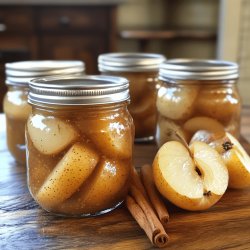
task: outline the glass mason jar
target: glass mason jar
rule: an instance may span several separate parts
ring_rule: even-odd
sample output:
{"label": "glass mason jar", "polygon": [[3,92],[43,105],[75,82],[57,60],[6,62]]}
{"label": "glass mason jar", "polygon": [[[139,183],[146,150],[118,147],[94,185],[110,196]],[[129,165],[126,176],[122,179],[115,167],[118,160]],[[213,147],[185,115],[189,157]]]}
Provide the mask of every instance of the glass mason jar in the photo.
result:
{"label": "glass mason jar", "polygon": [[188,141],[197,130],[206,130],[218,133],[227,131],[233,134],[234,136],[239,137],[240,133],[240,123],[241,101],[239,93],[236,85],[238,77],[238,65],[233,62],[210,60],[174,59],[166,62],[161,65],[159,73],[159,78],[161,82],[161,87],[159,88],[157,97],[158,121],[156,136],[156,140],[159,147],[167,141],[171,139],[172,131],[176,131]]}
{"label": "glass mason jar", "polygon": [[6,118],[7,142],[8,148],[11,154],[12,154],[16,161],[24,165],[26,160],[25,151],[25,124],[29,115],[31,111],[31,106],[27,103],[28,89],[28,82],[33,78],[59,74],[63,75],[72,74],[83,74],[85,69],[84,63],[80,61],[23,61],[21,62],[8,63],[5,65],[6,75],[6,84],[8,87],[8,91],[5,96],[3,103],[4,111]]}
{"label": "glass mason jar", "polygon": [[135,126],[135,141],[148,141],[154,139],[157,118],[156,117],[157,112],[155,104],[156,100],[156,91],[158,80],[159,65],[167,59],[163,55],[143,53],[109,53],[100,55],[98,59],[98,67],[101,74],[106,75],[122,76],[128,79],[130,83],[129,87],[130,89],[131,102],[128,108],[131,115],[132,115]]}
{"label": "glass mason jar", "polygon": [[28,100],[32,107],[32,112],[27,121],[26,133],[28,180],[28,186],[31,194],[40,206],[46,210],[59,215],[78,216],[92,216],[101,214],[111,211],[122,203],[127,193],[132,165],[132,151],[134,135],[134,127],[132,119],[127,109],[129,98],[129,84],[125,78],[102,76],[87,76],[79,78],[75,77],[65,78],[51,78],[35,79],[30,82],[30,90]]}

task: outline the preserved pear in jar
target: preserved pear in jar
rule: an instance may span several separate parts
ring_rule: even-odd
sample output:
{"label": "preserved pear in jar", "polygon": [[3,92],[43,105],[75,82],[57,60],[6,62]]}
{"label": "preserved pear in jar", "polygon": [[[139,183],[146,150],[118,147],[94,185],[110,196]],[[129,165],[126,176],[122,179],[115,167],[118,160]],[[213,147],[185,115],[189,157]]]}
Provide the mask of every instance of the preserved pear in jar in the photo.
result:
{"label": "preserved pear in jar", "polygon": [[50,76],[59,74],[63,75],[72,74],[80,75],[84,73],[85,68],[83,62],[79,61],[22,61],[20,62],[8,63],[5,65],[6,75],[6,84],[8,87],[8,91],[5,96],[3,104],[5,116],[6,116],[7,144],[10,152],[17,162],[24,164],[26,160],[25,151],[25,125],[28,117],[31,111],[31,106],[27,103],[28,89],[28,82],[33,78],[37,77]]}
{"label": "preserved pear in jar", "polygon": [[128,108],[133,118],[135,126],[135,141],[149,141],[154,139],[157,117],[157,113],[155,104],[156,100],[156,92],[158,85],[158,75],[159,65],[167,59],[163,55],[147,53],[110,53],[99,55],[98,62],[99,71],[104,75],[112,75],[126,77],[130,83],[130,90],[131,102]]}
{"label": "preserved pear in jar", "polygon": [[193,134],[199,130],[207,130],[218,134],[227,131],[237,137],[240,135],[240,123],[241,101],[237,87],[238,71],[238,65],[232,62],[211,60],[173,59],[162,64],[159,73],[159,78],[161,82],[161,86],[158,91],[157,98],[158,122],[156,136],[156,140],[159,147],[167,141],[172,139],[173,131],[177,132],[179,135],[189,141]]}
{"label": "preserved pear in jar", "polygon": [[32,107],[32,112],[27,121],[26,132],[27,152],[28,184],[30,192],[33,197],[41,207],[48,211],[59,215],[74,216],[94,216],[111,211],[122,203],[128,191],[129,179],[132,166],[132,152],[134,136],[134,127],[132,119],[127,109],[127,105],[129,101],[129,84],[125,78],[102,76],[87,76],[83,77],[53,78],[34,79],[30,83],[30,90],[28,100]]}

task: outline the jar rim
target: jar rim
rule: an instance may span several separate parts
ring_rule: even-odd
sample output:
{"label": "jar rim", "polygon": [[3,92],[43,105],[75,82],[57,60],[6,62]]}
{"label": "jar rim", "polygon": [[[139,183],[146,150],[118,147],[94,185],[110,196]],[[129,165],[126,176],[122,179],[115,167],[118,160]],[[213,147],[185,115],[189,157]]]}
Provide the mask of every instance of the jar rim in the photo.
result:
{"label": "jar rim", "polygon": [[92,75],[90,76],[83,76],[79,77],[75,76],[47,77],[34,79],[29,82],[29,89],[28,102],[31,104],[35,104],[39,106],[50,105],[94,105],[114,103],[123,102],[129,100],[129,83],[126,78],[111,76]]}
{"label": "jar rim", "polygon": [[108,53],[99,55],[98,60],[98,67],[100,72],[111,71],[120,72],[124,71],[125,72],[135,72],[154,71],[159,69],[159,65],[165,61],[166,57],[165,56],[161,54],[151,53],[137,53],[130,52],[126,53]]}
{"label": "jar rim", "polygon": [[6,85],[28,85],[28,83],[31,79],[41,77],[59,75],[73,75],[75,74],[80,75],[84,73],[85,69],[85,64],[83,61],[77,60],[35,60],[31,61],[21,61],[9,63],[5,63]]}
{"label": "jar rim", "polygon": [[216,60],[192,59],[172,59],[167,61],[160,65],[159,75],[159,79],[164,81],[169,80],[228,80],[237,79],[239,76],[239,68],[237,63],[232,62],[228,61]]}

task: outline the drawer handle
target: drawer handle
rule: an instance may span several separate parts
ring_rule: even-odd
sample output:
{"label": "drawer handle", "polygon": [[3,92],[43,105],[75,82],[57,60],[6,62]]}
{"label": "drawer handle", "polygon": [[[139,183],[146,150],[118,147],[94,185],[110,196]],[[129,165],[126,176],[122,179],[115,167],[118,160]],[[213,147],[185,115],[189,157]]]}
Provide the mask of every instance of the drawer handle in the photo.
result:
{"label": "drawer handle", "polygon": [[0,32],[3,32],[7,30],[7,26],[3,23],[0,23]]}
{"label": "drawer handle", "polygon": [[67,16],[61,16],[59,20],[59,25],[65,27],[69,26],[71,22],[70,18]]}

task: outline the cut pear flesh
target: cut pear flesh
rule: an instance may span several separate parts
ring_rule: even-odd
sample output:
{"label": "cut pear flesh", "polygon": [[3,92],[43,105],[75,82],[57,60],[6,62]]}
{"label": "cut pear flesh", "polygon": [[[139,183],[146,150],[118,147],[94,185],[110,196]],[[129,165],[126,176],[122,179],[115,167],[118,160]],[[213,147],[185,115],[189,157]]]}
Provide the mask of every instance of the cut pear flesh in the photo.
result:
{"label": "cut pear flesh", "polygon": [[195,161],[203,177],[203,181],[205,190],[210,191],[215,194],[220,195],[221,195],[226,191],[228,184],[228,172],[223,160],[217,151],[213,149],[208,145],[206,143],[200,142],[196,142],[196,143],[191,144],[190,149],[193,155]]}
{"label": "cut pear flesh", "polygon": [[234,188],[246,188],[250,187],[250,158],[248,154],[235,137],[233,137],[230,133],[226,133],[226,136],[232,144],[232,148],[227,151],[223,154],[223,158],[229,172],[229,187]]}
{"label": "cut pear flesh", "polygon": [[223,149],[223,144],[229,140],[225,137],[226,133],[222,134],[223,133],[215,133],[204,130],[198,130],[193,136],[190,141],[190,145],[191,144],[195,141],[201,141],[206,143],[213,148],[219,153],[221,154],[225,152],[224,147]]}
{"label": "cut pear flesh", "polygon": [[188,88],[184,88],[172,87],[171,88],[161,87],[158,92],[158,95],[156,105],[158,110],[160,114],[168,118],[175,120],[186,119],[192,114],[194,107],[194,102],[198,93],[198,87],[196,86],[189,86]]}
{"label": "cut pear flesh", "polygon": [[192,137],[190,141],[190,145],[191,144],[195,141],[200,141],[204,142],[208,144],[216,140],[222,139],[222,138],[221,134],[218,134],[210,132],[206,130],[198,130]]}
{"label": "cut pear flesh", "polygon": [[76,192],[81,185],[90,175],[94,169],[98,162],[99,158],[98,154],[94,151],[87,145],[82,145],[79,143],[75,143],[69,150],[59,162],[48,177],[38,192],[36,198],[39,204],[41,204],[46,208],[50,208],[57,204],[61,203],[68,198],[74,193]]}
{"label": "cut pear flesh", "polygon": [[41,115],[36,114],[28,119],[27,125],[27,129],[30,137],[36,149],[42,153],[47,155],[52,154],[56,154],[64,149],[78,137],[78,133],[75,130],[71,125],[66,123],[61,120],[54,117],[45,117]]}
{"label": "cut pear flesh", "polygon": [[[155,184],[162,195],[176,205],[184,209],[191,210],[203,210],[208,208],[217,202],[227,189],[228,181],[228,172],[226,166],[225,166],[221,157],[216,151],[203,142],[194,142],[191,146],[189,151],[182,143],[175,141],[170,141],[163,145],[158,152],[154,160],[153,169]],[[200,170],[197,172],[197,168]],[[191,151],[192,157],[190,154]]]}

